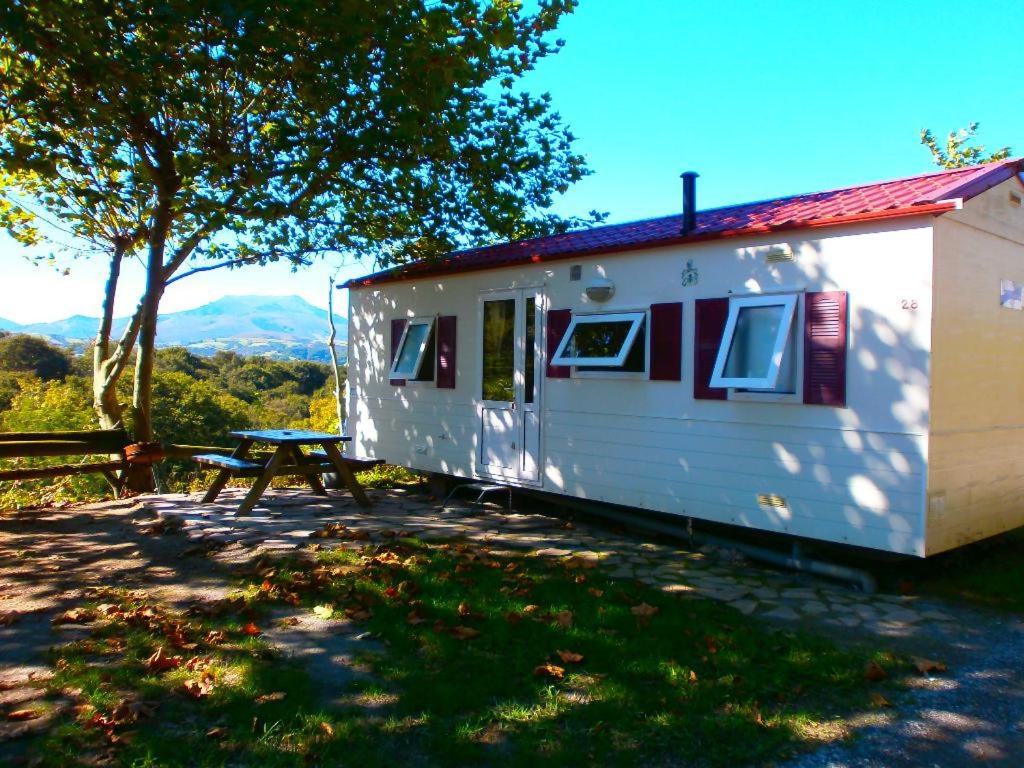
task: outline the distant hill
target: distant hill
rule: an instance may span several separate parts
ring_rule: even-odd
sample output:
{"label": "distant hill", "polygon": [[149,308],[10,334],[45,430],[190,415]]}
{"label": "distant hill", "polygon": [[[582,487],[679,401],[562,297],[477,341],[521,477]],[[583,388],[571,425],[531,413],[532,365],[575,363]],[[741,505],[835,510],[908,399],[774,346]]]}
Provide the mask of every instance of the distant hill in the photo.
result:
{"label": "distant hill", "polygon": [[[222,350],[281,359],[328,361],[329,357],[325,342],[328,331],[325,311],[314,306],[297,296],[227,296],[195,309],[160,315],[157,343],[160,347],[183,346],[200,355],[210,355]],[[43,336],[61,345],[80,348],[91,342],[95,335],[99,319],[77,315],[56,322],[20,324],[0,319],[0,330],[9,330]],[[347,319],[335,316],[338,333],[339,357],[346,358]],[[120,318],[115,323],[115,336],[125,326],[126,318]]]}

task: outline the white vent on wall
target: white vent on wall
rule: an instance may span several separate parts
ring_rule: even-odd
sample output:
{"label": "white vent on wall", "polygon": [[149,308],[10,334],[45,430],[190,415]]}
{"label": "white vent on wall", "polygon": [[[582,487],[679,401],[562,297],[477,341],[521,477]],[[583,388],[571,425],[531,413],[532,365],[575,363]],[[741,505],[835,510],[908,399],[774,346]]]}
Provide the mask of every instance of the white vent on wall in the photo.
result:
{"label": "white vent on wall", "polygon": [[785,521],[788,521],[791,517],[791,512],[785,498],[776,494],[758,494],[757,497],[758,504],[762,511],[775,515]]}
{"label": "white vent on wall", "polygon": [[581,280],[582,276],[582,265],[576,264],[578,265],[570,265],[570,281],[577,281]]}
{"label": "white vent on wall", "polygon": [[787,245],[772,246],[766,250],[765,257],[765,263],[770,264],[789,262],[795,261],[795,255],[791,246]]}

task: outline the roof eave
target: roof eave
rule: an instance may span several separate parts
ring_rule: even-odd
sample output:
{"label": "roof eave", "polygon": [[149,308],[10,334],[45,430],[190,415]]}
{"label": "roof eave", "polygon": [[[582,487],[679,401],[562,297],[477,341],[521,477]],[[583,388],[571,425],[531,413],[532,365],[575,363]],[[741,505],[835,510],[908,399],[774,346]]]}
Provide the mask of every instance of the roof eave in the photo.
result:
{"label": "roof eave", "polygon": [[958,200],[948,199],[936,203],[915,205],[840,216],[787,222],[779,225],[755,226],[704,233],[697,232],[689,235],[624,245],[601,246],[545,255],[536,254],[508,259],[505,263],[465,264],[443,261],[427,266],[420,272],[411,271],[403,273],[401,267],[384,272],[351,279],[338,287],[350,289],[360,288],[389,283],[426,279],[449,274],[500,269],[534,263],[545,263],[612,253],[622,253],[696,243],[742,236],[751,236],[803,229],[814,229],[915,216],[939,215],[958,208]]}

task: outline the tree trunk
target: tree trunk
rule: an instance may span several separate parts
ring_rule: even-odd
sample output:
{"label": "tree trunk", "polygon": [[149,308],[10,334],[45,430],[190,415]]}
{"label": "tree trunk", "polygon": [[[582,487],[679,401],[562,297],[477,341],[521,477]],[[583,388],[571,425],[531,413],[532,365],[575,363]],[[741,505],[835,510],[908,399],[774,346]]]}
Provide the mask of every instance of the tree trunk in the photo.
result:
{"label": "tree trunk", "polygon": [[117,399],[116,387],[117,379],[109,378],[109,350],[117,285],[124,253],[124,246],[120,243],[116,243],[111,259],[102,308],[102,315],[95,342],[93,353],[93,406],[98,418],[100,429],[113,429],[123,426],[123,416],[121,406]]}
{"label": "tree trunk", "polygon": [[138,354],[136,364],[133,398],[135,437],[138,441],[152,441],[154,437],[152,421],[152,379],[154,366],[159,306],[165,286],[164,269],[164,254],[171,221],[171,210],[169,202],[162,202],[157,210],[149,244],[146,287],[142,303],[142,313]]}
{"label": "tree trunk", "polygon": [[[171,207],[169,201],[161,201],[156,213],[149,241],[146,288],[140,308],[141,315],[133,394],[134,436],[137,441],[146,442],[154,440],[152,417],[152,381],[156,350],[157,323],[160,303],[165,286],[164,257],[167,237],[171,222]],[[133,466],[127,474],[127,486],[134,491],[151,491],[155,489],[155,478],[151,466]]]}
{"label": "tree trunk", "polygon": [[345,409],[342,384],[340,376],[340,368],[335,343],[337,333],[334,319],[333,306],[333,300],[336,274],[329,279],[328,307],[327,312],[330,331],[328,342],[328,347],[332,363],[334,378],[334,390],[339,434],[344,434],[344,423]]}

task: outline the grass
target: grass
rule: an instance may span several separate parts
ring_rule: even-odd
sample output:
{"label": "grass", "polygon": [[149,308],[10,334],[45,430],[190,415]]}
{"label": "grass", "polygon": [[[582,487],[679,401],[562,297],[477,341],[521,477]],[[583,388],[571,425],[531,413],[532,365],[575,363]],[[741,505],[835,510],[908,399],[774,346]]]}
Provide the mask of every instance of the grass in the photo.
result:
{"label": "grass", "polygon": [[967,546],[961,549],[931,558],[920,566],[912,586],[918,591],[955,601],[971,603],[989,608],[1019,613],[1024,612],[1024,528]]}
{"label": "grass", "polygon": [[[514,765],[650,765],[664,762],[727,766],[769,762],[836,733],[835,717],[867,706],[873,689],[863,672],[870,660],[892,669],[898,662],[883,652],[838,648],[820,637],[774,629],[717,603],[688,599],[636,584],[610,580],[575,557],[558,563],[519,558],[498,558],[476,548],[395,540],[386,546],[316,552],[314,561],[266,564],[214,616],[176,617],[138,596],[114,593],[97,596],[91,608],[107,619],[90,637],[56,652],[53,688],[74,694],[79,707],[47,735],[39,751],[43,765],[64,766],[105,751],[125,766],[232,765]],[[323,616],[350,617],[378,638],[377,648],[357,660],[371,674],[349,691],[342,709],[326,709],[307,673],[272,654],[255,629],[269,607],[284,604]],[[159,647],[178,662],[150,661]],[[336,525],[324,535],[353,536]]]}

